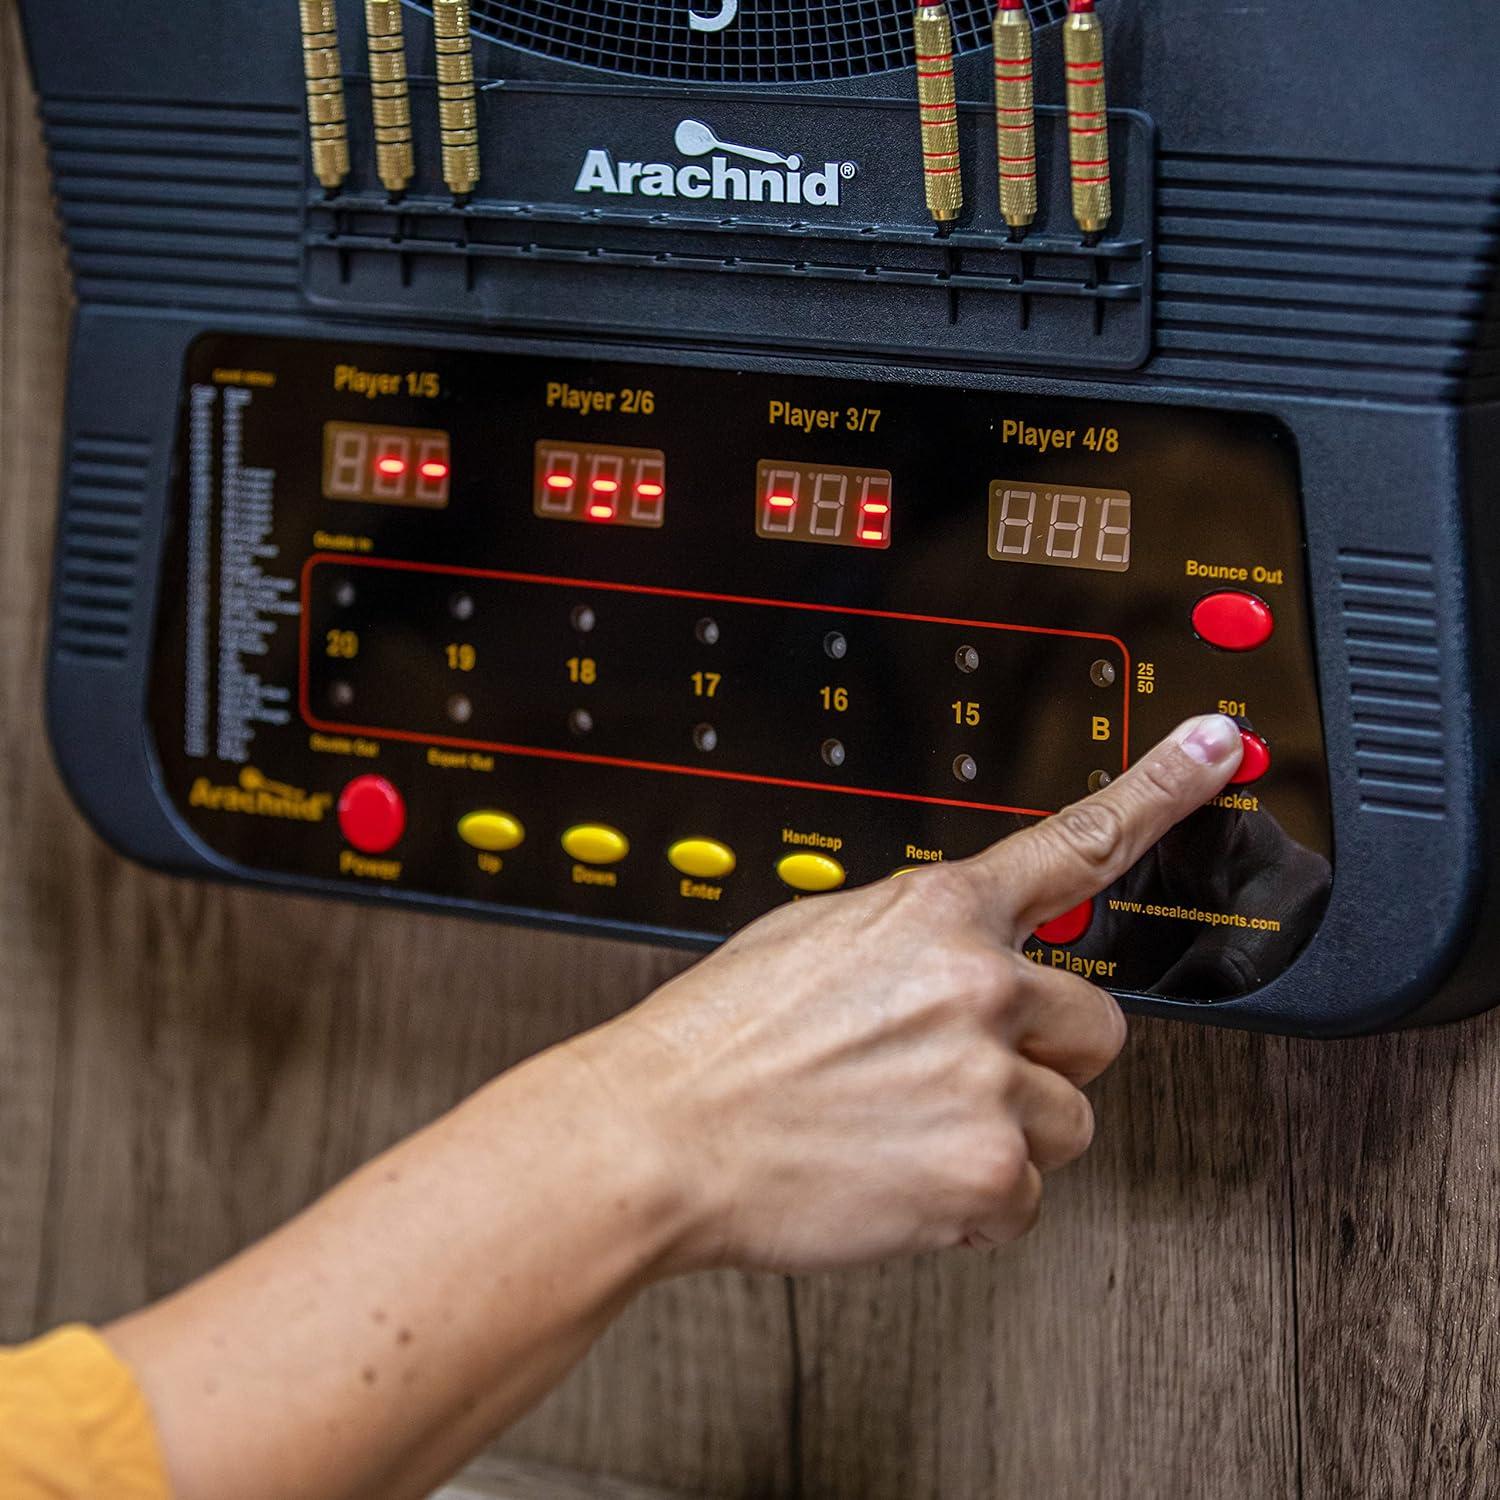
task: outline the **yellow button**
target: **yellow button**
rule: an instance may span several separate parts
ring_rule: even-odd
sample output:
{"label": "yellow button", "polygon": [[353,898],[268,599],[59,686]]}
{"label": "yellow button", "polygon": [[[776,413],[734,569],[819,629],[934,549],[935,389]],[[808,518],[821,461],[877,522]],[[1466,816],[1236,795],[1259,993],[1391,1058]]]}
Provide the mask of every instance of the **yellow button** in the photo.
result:
{"label": "yellow button", "polygon": [[580,863],[598,865],[614,864],[624,859],[629,852],[629,841],[619,830],[604,824],[579,824],[570,828],[562,835],[561,843],[565,852]]}
{"label": "yellow button", "polygon": [[786,855],[777,863],[776,870],[781,880],[795,890],[811,893],[827,892],[838,889],[846,880],[845,870],[839,862],[824,855],[804,853]]}
{"label": "yellow button", "polygon": [[519,820],[508,814],[494,810],[476,810],[462,817],[457,825],[459,836],[470,846],[485,852],[504,852],[517,848],[525,839],[525,829]]}
{"label": "yellow button", "polygon": [[736,865],[736,855],[727,845],[712,839],[697,837],[679,840],[668,849],[667,858],[672,867],[684,875],[702,879],[722,879],[732,873]]}

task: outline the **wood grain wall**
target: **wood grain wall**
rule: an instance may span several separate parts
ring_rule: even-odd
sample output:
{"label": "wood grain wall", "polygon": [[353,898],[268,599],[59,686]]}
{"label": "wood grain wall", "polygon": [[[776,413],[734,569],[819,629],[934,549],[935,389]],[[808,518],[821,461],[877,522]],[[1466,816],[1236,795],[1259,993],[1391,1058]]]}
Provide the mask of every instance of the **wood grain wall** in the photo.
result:
{"label": "wood grain wall", "polygon": [[[1492,1497],[1500,1493],[1500,1241],[1500,1023],[1485,1021],[1434,1033],[1321,1046],[1141,1021],[1118,1068],[1097,1090],[1100,1138],[1088,1161],[1053,1180],[1043,1225],[1021,1246],[799,1280],[717,1274],[658,1289],[633,1308],[569,1383],[504,1441],[505,1454],[716,1496],[926,1500],[1312,1497]],[[71,810],[41,733],[41,669],[68,312],[67,284],[14,17],[0,5],[0,1340],[75,1318],[101,1319],[171,1289],[287,1216],[345,1171],[509,1063],[643,995],[683,962],[661,951],[187,884],[140,871],[101,846]]]}

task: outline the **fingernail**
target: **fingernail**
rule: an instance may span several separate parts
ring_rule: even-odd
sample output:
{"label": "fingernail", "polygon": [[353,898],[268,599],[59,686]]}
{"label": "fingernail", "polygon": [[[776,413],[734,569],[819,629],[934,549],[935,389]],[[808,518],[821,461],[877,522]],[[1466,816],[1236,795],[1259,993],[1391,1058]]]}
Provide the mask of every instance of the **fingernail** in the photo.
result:
{"label": "fingernail", "polygon": [[1241,746],[1241,732],[1234,720],[1222,714],[1210,714],[1189,722],[1179,733],[1179,742],[1186,755],[1204,766],[1218,766],[1230,759]]}

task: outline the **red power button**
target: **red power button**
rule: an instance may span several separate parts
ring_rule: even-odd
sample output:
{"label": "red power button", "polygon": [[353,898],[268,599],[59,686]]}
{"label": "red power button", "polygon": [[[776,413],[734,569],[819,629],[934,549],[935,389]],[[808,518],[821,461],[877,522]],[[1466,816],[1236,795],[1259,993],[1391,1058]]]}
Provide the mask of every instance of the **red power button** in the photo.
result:
{"label": "red power button", "polygon": [[347,842],[362,853],[379,854],[389,851],[399,840],[406,828],[406,812],[404,800],[393,784],[379,775],[363,775],[349,781],[340,796],[337,809],[339,825]]}

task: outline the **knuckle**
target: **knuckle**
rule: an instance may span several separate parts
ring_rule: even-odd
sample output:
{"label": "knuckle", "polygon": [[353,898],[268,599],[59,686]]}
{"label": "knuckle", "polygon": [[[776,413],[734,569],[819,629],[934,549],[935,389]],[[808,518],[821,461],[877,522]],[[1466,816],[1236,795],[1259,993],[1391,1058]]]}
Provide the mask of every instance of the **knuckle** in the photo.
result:
{"label": "knuckle", "polygon": [[1024,1138],[1018,1130],[1007,1129],[1001,1132],[989,1143],[980,1160],[980,1187],[985,1199],[991,1202],[1010,1200],[1024,1183],[1029,1159],[1028,1149]]}
{"label": "knuckle", "polygon": [[1136,767],[1137,783],[1153,801],[1177,801],[1184,788],[1192,779],[1190,763],[1180,752],[1176,755],[1156,754],[1149,756]]}
{"label": "knuckle", "polygon": [[1093,1142],[1096,1126],[1095,1114],[1091,1103],[1082,1092],[1075,1090],[1068,1106],[1071,1116],[1066,1128],[1063,1146],[1067,1161],[1075,1160],[1086,1152]]}
{"label": "knuckle", "polygon": [[1040,1216],[1042,1205],[1042,1187],[1040,1177],[1033,1173],[1028,1173],[1021,1190],[1013,1236],[1019,1238],[1030,1232],[1035,1226]]}
{"label": "knuckle", "polygon": [[1101,1001],[1102,1061],[1106,1066],[1119,1056],[1128,1040],[1129,1026],[1124,1011],[1112,995],[1102,989],[1098,991]]}
{"label": "knuckle", "polygon": [[1057,813],[1049,823],[1054,838],[1092,871],[1102,872],[1111,869],[1127,833],[1123,814],[1114,801],[1094,799],[1073,804]]}
{"label": "knuckle", "polygon": [[979,898],[974,877],[960,864],[939,863],[926,870],[904,878],[898,883],[906,887],[912,896],[919,898],[930,911],[955,921],[966,922],[978,911]]}
{"label": "knuckle", "polygon": [[986,1012],[1005,1004],[1013,994],[1015,987],[1013,966],[1007,954],[990,948],[974,948],[959,957],[959,981],[966,991],[978,999]]}

